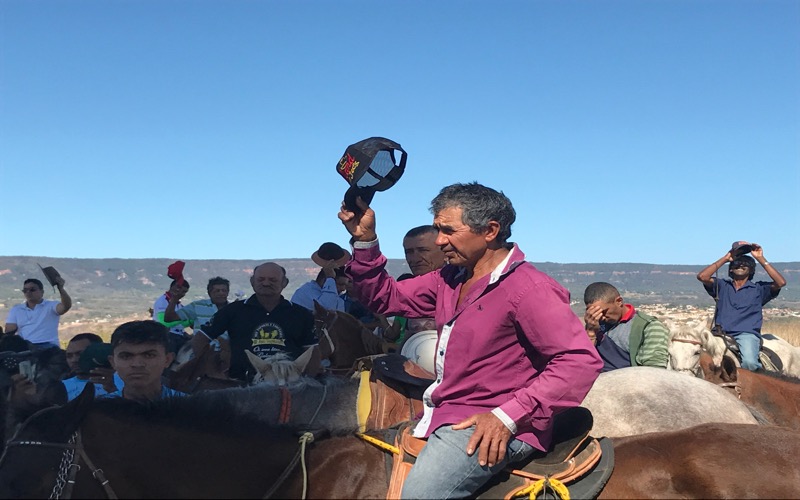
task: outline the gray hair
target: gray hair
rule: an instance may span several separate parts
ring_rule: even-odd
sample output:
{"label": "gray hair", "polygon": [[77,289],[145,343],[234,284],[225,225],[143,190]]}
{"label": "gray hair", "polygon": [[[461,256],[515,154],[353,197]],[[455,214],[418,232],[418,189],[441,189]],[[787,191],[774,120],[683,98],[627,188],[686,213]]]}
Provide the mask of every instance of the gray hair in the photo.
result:
{"label": "gray hair", "polygon": [[500,226],[497,238],[498,243],[506,243],[511,235],[511,225],[515,222],[516,214],[511,202],[503,193],[477,183],[473,182],[466,184],[459,183],[444,187],[432,201],[430,209],[434,216],[444,209],[457,207],[462,209],[462,223],[468,226],[473,233],[479,233],[488,229],[490,221],[496,221]]}

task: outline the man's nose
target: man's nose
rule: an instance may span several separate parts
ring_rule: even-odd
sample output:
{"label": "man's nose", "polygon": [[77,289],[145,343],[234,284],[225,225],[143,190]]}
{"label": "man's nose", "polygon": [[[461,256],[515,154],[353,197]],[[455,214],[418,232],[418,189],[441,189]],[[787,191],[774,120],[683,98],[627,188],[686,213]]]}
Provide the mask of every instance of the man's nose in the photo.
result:
{"label": "man's nose", "polygon": [[448,242],[447,238],[441,233],[438,233],[437,237],[434,243],[438,246],[442,247],[443,246],[447,244]]}

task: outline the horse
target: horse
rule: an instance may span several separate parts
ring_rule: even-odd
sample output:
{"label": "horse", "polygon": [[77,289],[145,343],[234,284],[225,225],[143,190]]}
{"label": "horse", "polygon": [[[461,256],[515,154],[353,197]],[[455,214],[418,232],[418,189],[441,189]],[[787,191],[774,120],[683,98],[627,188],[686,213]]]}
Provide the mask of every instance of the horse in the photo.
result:
{"label": "horse", "polygon": [[[389,481],[384,451],[350,434],[327,437],[306,432],[298,437],[298,429],[287,426],[272,426],[232,413],[232,408],[209,403],[206,397],[214,392],[183,398],[171,398],[146,405],[122,400],[93,401],[93,387],[89,384],[81,395],[66,405],[43,410],[27,420],[9,442],[0,459],[0,498],[73,496],[79,498],[128,497],[147,498],[385,498]],[[613,439],[615,469],[599,498],[661,498],[668,497],[701,498],[795,498],[800,492],[800,464],[796,459],[800,446],[800,433],[780,427],[716,423],[680,430]]]}
{"label": "horse", "polygon": [[318,339],[322,358],[330,361],[330,370],[342,373],[350,371],[358,359],[373,355],[386,354],[396,346],[383,340],[368,329],[355,317],[343,311],[328,310],[314,301],[314,331]]}
{"label": "horse", "polygon": [[676,430],[704,423],[717,422],[744,424],[758,424],[746,406],[723,388],[694,377],[688,377],[678,372],[652,367],[629,367],[600,374],[581,405],[591,410],[594,417],[594,431],[596,435],[614,437],[634,435],[650,432]]}
{"label": "horse", "polygon": [[189,394],[197,392],[243,386],[244,382],[228,377],[227,373],[230,365],[230,345],[228,341],[222,340],[220,344],[220,351],[216,351],[207,343],[198,343],[199,350],[198,354],[194,355],[193,341],[186,343],[181,347],[172,364],[165,372],[166,385],[173,389]]}
{"label": "horse", "polygon": [[[598,436],[616,437],[658,431],[675,430],[710,422],[757,424],[757,420],[743,403],[723,388],[699,379],[653,367],[631,367],[601,374],[598,378],[582,404],[594,414],[594,429]],[[275,385],[261,385],[207,392],[202,396],[217,405],[235,407],[235,412],[270,423],[278,423],[279,415],[288,413],[286,423],[312,425],[337,433],[347,432],[358,428],[357,404],[359,380],[331,377],[320,380],[303,377],[286,386],[285,390]]]}
{"label": "horse", "polygon": [[724,356],[720,365],[715,365],[709,353],[702,353],[700,362],[705,380],[729,389],[746,405],[759,422],[774,425],[788,427],[800,431],[800,379],[764,371],[755,372],[743,369],[738,369],[731,359]]}
{"label": "horse", "polygon": [[[671,333],[669,351],[672,370],[688,373],[695,376],[702,376],[700,369],[700,354],[702,350],[706,351],[714,358],[714,363],[719,365],[726,350],[725,343],[720,337],[714,336],[708,328],[706,322],[701,320],[691,320],[682,323],[666,321]],[[772,351],[779,357],[782,364],[781,374],[800,378],[800,348],[793,346],[783,339],[772,334],[762,334],[764,347]]]}

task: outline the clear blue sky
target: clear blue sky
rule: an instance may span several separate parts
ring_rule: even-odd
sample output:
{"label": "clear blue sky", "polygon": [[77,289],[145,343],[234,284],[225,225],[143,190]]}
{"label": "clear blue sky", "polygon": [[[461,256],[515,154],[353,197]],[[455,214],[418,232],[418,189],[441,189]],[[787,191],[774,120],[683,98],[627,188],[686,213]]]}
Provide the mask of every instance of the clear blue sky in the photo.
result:
{"label": "clear blue sky", "polygon": [[346,186],[334,166],[347,145],[374,135],[397,140],[410,153],[406,173],[394,188],[375,197],[379,236],[388,257],[402,258],[401,238],[408,228],[432,221],[428,205],[440,188],[450,183],[478,181],[507,193],[519,214],[512,235],[532,261],[707,264],[719,257],[738,238],[761,243],[769,261],[800,261],[800,3],[796,1],[258,1],[51,1],[1,0],[0,5],[0,184],[3,194],[0,254],[98,258],[255,259],[307,257],[325,240],[347,245],[348,236],[336,216]]}

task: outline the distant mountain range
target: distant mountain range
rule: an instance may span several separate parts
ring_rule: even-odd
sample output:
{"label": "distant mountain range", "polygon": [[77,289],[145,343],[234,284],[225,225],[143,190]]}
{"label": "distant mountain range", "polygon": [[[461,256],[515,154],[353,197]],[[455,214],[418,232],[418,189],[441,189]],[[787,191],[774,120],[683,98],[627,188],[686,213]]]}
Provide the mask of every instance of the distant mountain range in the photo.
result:
{"label": "distant mountain range", "polygon": [[[9,307],[23,300],[21,289],[25,278],[34,277],[45,283],[45,299],[58,299],[58,294],[49,287],[38,265],[55,267],[66,281],[66,287],[76,305],[69,315],[73,319],[90,319],[144,313],[168,287],[172,280],[166,276],[167,268],[173,261],[166,259],[78,259],[12,256],[0,258],[0,324],[4,323]],[[633,263],[566,264],[546,262],[533,265],[557,280],[571,292],[575,311],[582,310],[582,294],[587,285],[596,281],[607,281],[616,286],[627,300],[635,304],[655,304],[708,306],[714,303],[694,277],[703,266],[638,264]],[[252,292],[249,282],[252,269],[262,261],[248,260],[187,260],[184,275],[192,286],[185,302],[207,297],[206,286],[209,277],[221,276],[231,280],[231,301],[237,291],[249,296]],[[788,281],[788,285],[769,306],[800,310],[800,262],[773,263]],[[287,271],[290,282],[283,295],[287,298],[301,285],[317,275],[319,268],[309,259],[276,259]],[[404,259],[390,259],[386,269],[395,277],[409,271]],[[769,279],[760,267],[755,279]],[[725,277],[727,266],[719,274]]]}

